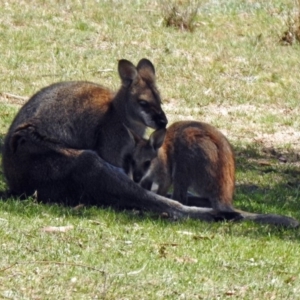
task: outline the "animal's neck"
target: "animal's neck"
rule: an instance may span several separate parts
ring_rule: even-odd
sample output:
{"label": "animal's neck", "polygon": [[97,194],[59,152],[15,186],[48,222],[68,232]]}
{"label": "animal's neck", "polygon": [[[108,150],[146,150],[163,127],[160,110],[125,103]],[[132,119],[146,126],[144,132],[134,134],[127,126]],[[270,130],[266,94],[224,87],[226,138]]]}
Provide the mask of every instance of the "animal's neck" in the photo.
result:
{"label": "animal's neck", "polygon": [[130,118],[127,118],[127,123],[124,123],[125,125],[133,131],[139,136],[143,137],[145,133],[146,129],[146,126],[140,122],[137,121],[132,118],[128,117]]}
{"label": "animal's neck", "polygon": [[128,91],[127,93],[126,89],[121,88],[117,94],[116,94],[114,99],[112,103],[115,111],[115,116],[117,120],[121,122],[131,130],[138,134],[138,135],[143,136],[145,132],[146,128],[146,125],[145,125],[135,118],[134,114],[130,111],[130,109],[129,104],[130,106]]}

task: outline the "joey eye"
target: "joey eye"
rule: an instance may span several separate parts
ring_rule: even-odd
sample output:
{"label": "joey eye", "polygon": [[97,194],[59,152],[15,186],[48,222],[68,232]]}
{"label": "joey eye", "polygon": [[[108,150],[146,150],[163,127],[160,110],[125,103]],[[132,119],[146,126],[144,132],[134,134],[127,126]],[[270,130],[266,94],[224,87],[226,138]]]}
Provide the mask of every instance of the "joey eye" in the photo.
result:
{"label": "joey eye", "polygon": [[138,102],[140,106],[145,108],[149,106],[148,102],[144,100],[138,100]]}
{"label": "joey eye", "polygon": [[151,162],[152,161],[149,160],[145,161],[143,165],[145,170],[149,168],[151,163]]}

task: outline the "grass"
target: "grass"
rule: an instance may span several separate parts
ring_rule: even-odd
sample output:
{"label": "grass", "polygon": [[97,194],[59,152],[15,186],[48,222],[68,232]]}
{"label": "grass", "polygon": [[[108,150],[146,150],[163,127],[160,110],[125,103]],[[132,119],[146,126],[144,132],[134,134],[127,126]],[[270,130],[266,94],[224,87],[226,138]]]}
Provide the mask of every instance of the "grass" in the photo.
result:
{"label": "grass", "polygon": [[[299,43],[287,47],[281,46],[280,39],[286,28],[286,18],[294,9],[294,1],[271,0],[265,1],[202,1],[197,10],[193,32],[165,26],[161,1],[98,1],[53,0],[17,1],[11,0],[0,5],[0,50],[1,54],[0,73],[0,146],[11,121],[22,103],[37,90],[55,81],[68,80],[90,80],[117,89],[119,85],[116,65],[118,59],[125,58],[137,63],[140,58],[147,57],[155,64],[164,107],[170,122],[182,119],[195,119],[209,122],[222,130],[233,144],[237,160],[237,182],[235,206],[250,211],[280,213],[300,219],[299,204],[300,181],[299,156],[300,142],[299,93]],[[249,223],[223,223],[211,224],[193,221],[172,222],[146,215],[95,208],[74,209],[57,205],[36,204],[33,198],[22,201],[11,199],[0,203],[0,231],[1,247],[0,270],[0,298],[9,299],[297,299],[300,291],[299,231]],[[69,226],[75,227],[67,232],[43,232],[46,226]],[[5,190],[6,186],[0,169],[0,191]]]}
{"label": "grass", "polygon": [[[155,220],[126,213],[117,213],[109,210],[85,209],[79,212],[57,206],[47,206],[35,204],[32,200],[21,202],[1,203],[1,211],[6,219],[2,218],[2,258],[5,268],[2,279],[5,284],[1,291],[3,295],[12,294],[13,299],[35,298],[88,299],[100,298],[113,299],[127,298],[134,299],[141,297],[145,299],[173,299],[179,297],[190,299],[205,298],[226,298],[230,292],[233,297],[250,299],[255,296],[259,298],[270,293],[280,299],[288,297],[297,286],[299,265],[298,260],[294,258],[299,246],[297,242],[298,235],[291,231],[274,230],[266,227],[261,228],[248,224],[200,224],[193,221],[172,223],[162,220]],[[64,233],[45,233],[40,230],[47,224],[74,225],[74,230]]]}

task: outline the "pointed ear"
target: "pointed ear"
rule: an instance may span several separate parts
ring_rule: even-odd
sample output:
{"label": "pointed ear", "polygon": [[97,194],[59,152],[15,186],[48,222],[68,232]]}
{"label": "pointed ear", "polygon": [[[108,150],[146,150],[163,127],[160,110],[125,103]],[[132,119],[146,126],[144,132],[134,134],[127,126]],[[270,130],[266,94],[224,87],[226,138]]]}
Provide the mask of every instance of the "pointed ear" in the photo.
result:
{"label": "pointed ear", "polygon": [[124,59],[120,59],[118,63],[118,69],[119,75],[122,81],[122,84],[127,87],[137,78],[138,74],[136,67],[129,61]]}
{"label": "pointed ear", "polygon": [[14,130],[10,142],[11,151],[12,150],[14,154],[16,152],[18,147],[26,142],[26,134],[28,138],[28,136],[33,130],[33,126],[29,123],[24,123],[20,125]]}
{"label": "pointed ear", "polygon": [[154,66],[151,62],[151,61],[145,58],[144,58],[140,60],[137,66],[137,69],[140,76],[145,80],[151,82],[155,82],[155,70]]}
{"label": "pointed ear", "polygon": [[162,145],[164,141],[166,133],[166,129],[164,127],[163,129],[159,129],[155,131],[151,134],[149,139],[149,143],[156,152]]}

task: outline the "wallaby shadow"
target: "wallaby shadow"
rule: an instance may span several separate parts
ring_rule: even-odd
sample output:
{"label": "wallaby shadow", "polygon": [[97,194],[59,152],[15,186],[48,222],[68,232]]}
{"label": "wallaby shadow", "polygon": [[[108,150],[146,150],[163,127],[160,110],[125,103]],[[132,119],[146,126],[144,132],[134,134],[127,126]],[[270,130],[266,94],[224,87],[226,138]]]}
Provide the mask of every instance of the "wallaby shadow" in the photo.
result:
{"label": "wallaby shadow", "polygon": [[[244,148],[235,146],[237,180],[236,184],[235,203],[243,205],[247,204],[245,208],[251,207],[251,202],[255,202],[257,198],[264,198],[264,203],[256,203],[263,205],[266,210],[274,210],[279,212],[283,209],[291,214],[298,219],[300,218],[299,204],[300,198],[299,194],[300,188],[300,154],[293,151],[288,151],[282,152],[273,148],[250,146]],[[245,184],[240,176],[247,173],[256,181],[257,177],[263,178],[268,177],[266,180],[271,184],[261,184],[249,182],[249,178]],[[248,198],[248,202],[244,201],[240,202],[238,197]],[[257,204],[252,206],[257,209]]]}

